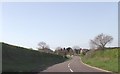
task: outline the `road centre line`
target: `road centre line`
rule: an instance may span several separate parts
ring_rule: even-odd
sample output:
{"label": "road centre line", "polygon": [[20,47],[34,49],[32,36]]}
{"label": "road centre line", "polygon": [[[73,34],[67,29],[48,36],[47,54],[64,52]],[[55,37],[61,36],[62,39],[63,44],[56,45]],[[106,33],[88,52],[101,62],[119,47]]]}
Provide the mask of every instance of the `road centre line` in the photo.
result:
{"label": "road centre line", "polygon": [[72,73],[73,71],[70,67],[70,62],[68,65],[68,69],[69,68]]}
{"label": "road centre line", "polygon": [[68,67],[70,67],[70,63],[69,62]]}
{"label": "road centre line", "polygon": [[74,70],[70,69],[71,72],[74,72],[72,71]]}

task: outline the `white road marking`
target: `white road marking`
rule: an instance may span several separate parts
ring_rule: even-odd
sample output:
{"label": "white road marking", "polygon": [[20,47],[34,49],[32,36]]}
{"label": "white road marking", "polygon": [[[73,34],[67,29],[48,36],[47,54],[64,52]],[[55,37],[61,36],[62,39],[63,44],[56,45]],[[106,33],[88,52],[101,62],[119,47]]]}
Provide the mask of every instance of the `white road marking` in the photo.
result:
{"label": "white road marking", "polygon": [[69,68],[72,73],[73,71],[70,67],[70,62],[68,65],[68,69]]}
{"label": "white road marking", "polygon": [[70,67],[70,63],[69,62],[68,67]]}
{"label": "white road marking", "polygon": [[72,71],[74,70],[70,69],[71,72],[74,72]]}

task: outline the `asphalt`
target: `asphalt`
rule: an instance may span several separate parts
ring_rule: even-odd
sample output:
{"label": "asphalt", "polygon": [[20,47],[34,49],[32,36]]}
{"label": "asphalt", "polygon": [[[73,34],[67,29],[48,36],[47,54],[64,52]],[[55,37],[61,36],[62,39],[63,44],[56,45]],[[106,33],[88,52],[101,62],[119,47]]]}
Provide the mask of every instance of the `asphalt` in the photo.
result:
{"label": "asphalt", "polygon": [[42,71],[43,72],[106,72],[95,68],[90,67],[83,64],[79,56],[73,56],[71,60],[66,61],[62,63],[57,64],[47,68],[46,70]]}

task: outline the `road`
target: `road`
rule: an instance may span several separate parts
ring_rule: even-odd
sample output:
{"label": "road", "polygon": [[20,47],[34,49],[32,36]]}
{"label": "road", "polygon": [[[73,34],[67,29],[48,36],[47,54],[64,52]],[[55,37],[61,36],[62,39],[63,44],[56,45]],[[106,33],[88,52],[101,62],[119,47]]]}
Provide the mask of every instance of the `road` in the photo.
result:
{"label": "road", "polygon": [[78,56],[73,56],[71,60],[66,61],[62,63],[57,64],[47,68],[47,69],[42,72],[106,72],[98,69],[97,69],[84,65],[81,61],[80,57]]}

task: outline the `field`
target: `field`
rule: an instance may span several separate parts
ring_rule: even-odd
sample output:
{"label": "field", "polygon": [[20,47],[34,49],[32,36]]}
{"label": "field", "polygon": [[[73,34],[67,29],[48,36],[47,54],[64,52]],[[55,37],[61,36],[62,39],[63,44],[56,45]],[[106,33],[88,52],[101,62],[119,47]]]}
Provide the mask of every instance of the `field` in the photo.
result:
{"label": "field", "polygon": [[4,43],[2,43],[2,72],[36,72],[41,71],[52,65],[62,62],[66,60],[68,59],[66,58],[61,57],[63,56],[48,53],[44,53],[36,51],[37,50],[32,50],[25,48],[11,45]]}
{"label": "field", "polygon": [[[118,49],[120,54],[120,48],[116,48],[114,49],[105,49],[105,51],[100,51],[102,50],[94,51],[91,55],[90,53],[88,57],[88,55],[84,56],[81,57],[83,62],[92,66],[99,67],[99,68],[114,72],[114,73],[118,73],[119,70],[118,69],[119,64],[118,63]],[[120,56],[119,57],[120,59]]]}

